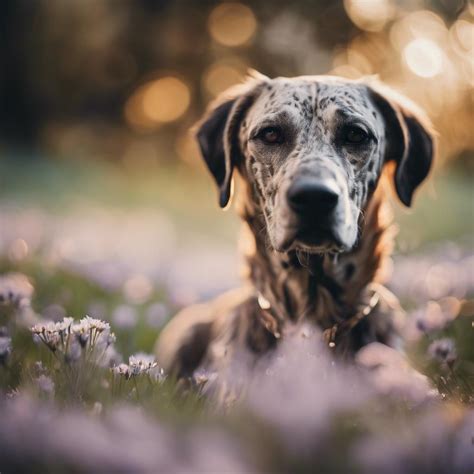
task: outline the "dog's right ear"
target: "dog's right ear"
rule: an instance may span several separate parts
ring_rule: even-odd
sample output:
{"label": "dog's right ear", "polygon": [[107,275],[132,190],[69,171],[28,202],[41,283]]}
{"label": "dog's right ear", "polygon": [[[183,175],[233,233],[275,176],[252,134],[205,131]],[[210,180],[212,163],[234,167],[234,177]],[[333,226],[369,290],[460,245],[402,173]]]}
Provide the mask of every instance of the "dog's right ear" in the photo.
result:
{"label": "dog's right ear", "polygon": [[238,135],[239,127],[248,109],[259,92],[264,82],[263,75],[249,79],[245,84],[234,87],[226,92],[211,105],[204,117],[197,125],[197,138],[202,155],[218,186],[219,192],[219,204],[223,209],[228,203],[231,196],[231,186],[233,169],[237,163],[241,154]]}

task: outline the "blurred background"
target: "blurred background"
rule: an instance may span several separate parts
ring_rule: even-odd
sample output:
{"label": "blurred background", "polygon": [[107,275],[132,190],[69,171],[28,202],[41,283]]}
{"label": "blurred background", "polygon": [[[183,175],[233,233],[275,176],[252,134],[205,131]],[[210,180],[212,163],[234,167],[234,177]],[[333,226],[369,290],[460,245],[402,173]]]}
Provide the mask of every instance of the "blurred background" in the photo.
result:
{"label": "blurred background", "polygon": [[272,77],[328,73],[351,78],[377,74],[382,80],[413,99],[428,112],[439,134],[439,157],[429,183],[418,194],[414,209],[408,212],[395,202],[396,219],[400,226],[391,286],[410,309],[442,297],[469,298],[474,290],[473,216],[474,135],[473,130],[474,40],[473,5],[461,0],[321,0],[232,2],[168,0],[2,0],[0,10],[0,270],[25,272],[35,282],[37,311],[56,320],[66,315],[111,318],[116,328],[142,327],[140,348],[149,349],[160,327],[178,307],[210,296],[238,283],[238,221],[233,213],[219,211],[214,183],[205,171],[189,129],[200,116],[208,102],[226,88],[241,81],[249,67]]}

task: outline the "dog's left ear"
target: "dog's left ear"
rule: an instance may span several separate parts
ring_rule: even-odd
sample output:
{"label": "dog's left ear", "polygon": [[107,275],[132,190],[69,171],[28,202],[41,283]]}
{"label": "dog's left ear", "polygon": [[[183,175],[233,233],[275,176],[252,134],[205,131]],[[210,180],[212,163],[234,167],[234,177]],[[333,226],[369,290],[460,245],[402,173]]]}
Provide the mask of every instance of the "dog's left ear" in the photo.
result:
{"label": "dog's left ear", "polygon": [[246,112],[254,100],[264,82],[264,76],[254,75],[246,81],[246,83],[232,88],[222,94],[209,108],[203,119],[197,125],[197,131],[196,135],[202,155],[219,188],[219,205],[223,208],[228,204],[231,194],[232,173],[241,153],[239,143],[238,131]]}
{"label": "dog's left ear", "polygon": [[382,86],[369,86],[369,92],[385,121],[386,127],[386,136],[387,144],[386,149],[385,162],[394,161],[396,165],[394,179],[396,191],[402,203],[409,207],[412,202],[414,191],[428,175],[435,155],[435,135],[432,124],[425,114],[412,102],[392,90]]}

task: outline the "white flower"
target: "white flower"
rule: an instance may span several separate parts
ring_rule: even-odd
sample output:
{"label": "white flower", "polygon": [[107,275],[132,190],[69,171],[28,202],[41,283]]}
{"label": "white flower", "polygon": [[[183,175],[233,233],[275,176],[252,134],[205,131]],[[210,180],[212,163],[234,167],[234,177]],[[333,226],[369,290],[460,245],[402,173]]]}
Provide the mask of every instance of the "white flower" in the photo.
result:
{"label": "white flower", "polygon": [[122,363],[117,366],[113,368],[114,373],[116,373],[122,375],[127,374],[129,368],[127,364]]}
{"label": "white flower", "polygon": [[31,328],[31,332],[34,334],[38,335],[44,332],[44,324],[36,324]]}
{"label": "white flower", "polygon": [[66,362],[70,362],[78,360],[81,354],[81,350],[89,344],[90,351],[95,353],[95,358],[99,354],[103,355],[108,347],[115,342],[115,335],[110,332],[110,325],[106,322],[86,316],[77,323],[74,323],[74,318],[65,318],[61,321],[55,323],[50,321],[45,323],[37,324],[31,328],[32,333],[40,340],[47,345],[50,350],[54,352],[60,350],[63,354]]}
{"label": "white flower", "polygon": [[106,330],[110,330],[110,324],[106,322],[99,319],[93,318],[89,317],[91,316],[87,316],[81,320],[80,323],[87,324],[89,324],[88,325],[90,329],[95,329],[98,333],[102,332]]}
{"label": "white flower", "polygon": [[87,323],[83,323],[82,321],[77,324],[75,324],[71,327],[71,331],[76,337],[76,338],[82,347],[85,347],[89,339],[90,334],[91,330]]}
{"label": "white flower", "polygon": [[82,319],[77,323],[73,324],[71,328],[71,332],[77,335],[81,335],[88,334],[91,330],[91,328],[88,322],[84,319]]}
{"label": "white flower", "polygon": [[42,323],[37,324],[32,327],[31,330],[34,334],[37,334],[50,333],[48,334],[66,332],[71,326],[74,320],[70,317],[66,317],[61,321],[57,322],[49,321]]}
{"label": "white flower", "polygon": [[50,350],[54,352],[63,344],[64,340],[61,336],[61,332],[57,325],[61,323],[56,323],[49,321],[49,322],[37,324],[30,329],[34,334],[38,336],[40,340],[48,346]]}
{"label": "white flower", "polygon": [[62,321],[55,323],[56,330],[60,332],[65,332],[69,330],[72,325],[74,321],[75,320],[71,317],[64,317]]}
{"label": "white flower", "polygon": [[157,363],[155,360],[153,355],[142,353],[138,353],[129,357],[129,364],[121,364],[112,368],[113,373],[117,375],[125,376],[127,379],[144,374],[149,374],[155,381],[163,381],[166,377],[163,369],[159,368]]}
{"label": "white flower", "polygon": [[36,324],[29,329],[35,334],[39,334],[45,331],[45,325],[42,323],[38,323]]}
{"label": "white flower", "polygon": [[80,320],[79,323],[72,325],[71,330],[72,332],[80,343],[83,348],[89,340],[91,340],[90,345],[95,344],[99,335],[100,334],[105,331],[110,331],[110,327],[109,323],[87,316]]}
{"label": "white flower", "polygon": [[64,350],[70,344],[68,339],[73,327],[74,319],[69,317],[67,317],[58,322],[49,321],[35,325],[31,328],[31,332],[35,335],[54,352],[59,349]]}
{"label": "white flower", "polygon": [[138,353],[129,357],[129,365],[132,375],[138,375],[144,373],[157,366],[154,356],[148,354],[142,353]]}
{"label": "white flower", "polygon": [[129,365],[122,363],[117,366],[116,366],[111,369],[114,375],[124,376],[127,379],[131,377]]}

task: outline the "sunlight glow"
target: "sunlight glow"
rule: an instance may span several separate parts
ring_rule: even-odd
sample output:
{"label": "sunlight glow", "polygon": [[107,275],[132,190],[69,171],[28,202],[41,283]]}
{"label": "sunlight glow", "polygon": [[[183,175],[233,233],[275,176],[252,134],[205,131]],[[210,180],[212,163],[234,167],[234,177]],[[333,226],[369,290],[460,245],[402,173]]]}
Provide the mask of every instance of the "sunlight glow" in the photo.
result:
{"label": "sunlight glow", "polygon": [[190,95],[189,88],[179,79],[175,77],[165,77],[155,81],[148,85],[144,93],[143,100],[143,109],[146,115],[152,120],[158,122],[171,122],[181,117],[186,111],[190,103]]}
{"label": "sunlight glow", "polygon": [[453,47],[458,54],[463,55],[468,55],[471,59],[474,54],[474,24],[464,20],[457,20],[453,25],[450,30],[450,34],[451,40]]}
{"label": "sunlight glow", "polygon": [[447,40],[448,32],[443,19],[432,11],[422,10],[413,12],[394,23],[390,30],[389,36],[392,44],[397,51],[402,51],[409,42],[413,39],[428,39],[439,44],[443,44]]}
{"label": "sunlight glow", "polygon": [[125,107],[125,116],[129,124],[134,128],[146,130],[155,128],[161,124],[172,122],[180,118],[187,110],[190,104],[191,98],[189,87],[181,80],[173,76],[167,76],[147,83],[138,88],[132,96],[128,100]]}
{"label": "sunlight glow", "polygon": [[203,79],[203,84],[206,91],[211,95],[216,96],[231,86],[236,84],[242,81],[244,74],[242,73],[242,69],[232,64],[222,63],[216,63],[211,65],[205,73]]}
{"label": "sunlight glow", "polygon": [[394,9],[389,0],[344,0],[344,6],[349,17],[356,26],[363,30],[373,32],[381,31],[387,22],[387,21],[391,19],[394,13]]}
{"label": "sunlight glow", "polygon": [[353,79],[358,78],[364,75],[373,74],[373,68],[370,62],[366,56],[354,48],[350,48],[342,51],[336,55],[333,61],[333,68],[330,72],[331,75],[334,75]]}
{"label": "sunlight glow", "polygon": [[418,38],[411,41],[405,48],[403,52],[403,55],[407,65],[412,72],[417,75],[424,78],[430,78],[436,76],[441,72],[443,63],[443,53],[436,43],[430,40],[422,38]]}
{"label": "sunlight glow", "polygon": [[210,35],[216,42],[226,46],[234,47],[243,45],[249,41],[256,32],[257,22],[253,12],[248,6],[235,2],[228,3],[223,3],[214,8],[209,16],[208,27]]}

